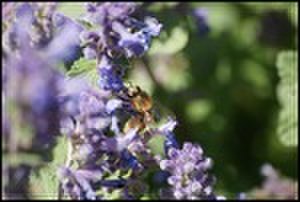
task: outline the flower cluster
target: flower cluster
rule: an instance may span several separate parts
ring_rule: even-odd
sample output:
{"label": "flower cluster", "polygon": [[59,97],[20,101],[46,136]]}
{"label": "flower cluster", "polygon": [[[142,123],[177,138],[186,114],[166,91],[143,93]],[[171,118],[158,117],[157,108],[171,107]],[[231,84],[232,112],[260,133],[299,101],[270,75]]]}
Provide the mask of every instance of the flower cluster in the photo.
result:
{"label": "flower cluster", "polygon": [[[60,128],[60,119],[62,114],[60,101],[58,96],[62,86],[63,80],[63,76],[54,69],[55,62],[63,61],[68,58],[68,50],[73,49],[75,44],[79,47],[79,38],[75,39],[76,33],[81,30],[80,26],[70,19],[62,15],[56,11],[57,3],[16,3],[11,2],[2,4],[3,18],[2,24],[4,31],[2,35],[4,40],[2,47],[4,54],[2,58],[2,76],[3,80],[2,99],[5,111],[2,116],[2,120],[4,143],[4,158],[8,163],[4,165],[3,171],[4,175],[8,177],[4,182],[5,197],[13,199],[18,198],[28,198],[29,176],[32,169],[39,168],[43,165],[43,162],[48,162],[52,160],[51,150],[55,146],[56,138],[59,134]],[[69,40],[65,40],[65,34],[69,36]],[[14,160],[10,163],[9,159]]]}
{"label": "flower cluster", "polygon": [[[56,11],[56,3],[13,3],[4,5],[5,27],[4,37],[6,41],[3,48],[6,52],[3,78],[4,92],[1,98],[14,107],[6,106],[7,112],[3,118],[6,153],[11,154],[19,150],[35,153],[45,161],[49,155],[44,155],[54,146],[56,135],[61,134],[68,139],[67,161],[56,171],[60,181],[59,198],[65,196],[74,199],[137,199],[148,194],[148,185],[144,179],[149,173],[158,171],[156,177],[161,175],[161,183],[168,182],[171,186],[167,190],[171,199],[219,199],[214,195],[212,186],[214,179],[207,173],[212,164],[210,159],[204,157],[201,147],[186,142],[181,151],[173,131],[177,123],[175,119],[169,117],[165,122],[157,124],[156,119],[162,117],[154,116],[153,102],[150,96],[138,87],[130,85],[124,81],[125,68],[120,61],[134,57],[140,57],[149,49],[152,38],[159,35],[162,26],[154,17],[147,17],[141,21],[134,16],[139,4],[131,3],[87,3],[87,12],[80,24]],[[93,86],[81,77],[64,77],[51,67],[57,63],[75,61],[81,50],[86,59],[95,59],[99,78],[99,86]],[[19,173],[23,176],[29,175],[31,165],[19,165],[19,170],[6,165],[4,170],[14,171],[8,175],[14,180]],[[5,187],[6,193],[17,193],[16,189],[25,191],[27,184],[22,182],[22,188],[13,189],[14,182]],[[161,144],[161,154],[154,151],[152,143],[160,139],[164,140]],[[28,135],[27,141],[16,143],[15,136],[21,132]]]}
{"label": "flower cluster", "polygon": [[[19,32],[26,33],[30,42],[30,46],[43,52],[49,60],[61,61],[66,62],[71,62],[79,57],[80,45],[80,41],[78,37],[79,33],[83,30],[82,26],[57,11],[57,3],[14,3],[10,2],[4,4],[2,9],[3,13],[3,17],[2,26],[4,27],[3,38],[4,41],[2,47],[5,54],[8,53],[15,52],[19,49],[21,42],[24,38],[17,36]],[[64,37],[68,35],[68,38]]]}
{"label": "flower cluster", "polygon": [[[21,121],[29,121],[31,126],[33,126],[36,135],[34,139],[38,142],[33,142],[37,148],[44,149],[44,145],[46,146],[51,143],[51,138],[52,134],[58,134],[59,128],[59,105],[57,97],[60,77],[58,73],[54,71],[52,67],[39,57],[36,52],[35,52],[28,47],[26,49],[22,49],[20,58],[13,57],[9,59],[7,66],[5,68],[7,75],[7,79],[5,85],[5,98],[8,105],[10,104],[18,106]],[[7,115],[11,115],[9,112]]]}
{"label": "flower cluster", "polygon": [[[58,99],[59,85],[61,77],[59,73],[53,69],[51,65],[40,56],[38,52],[30,47],[26,40],[21,41],[19,55],[12,54],[8,54],[3,67],[4,75],[2,95],[4,110],[2,115],[4,132],[4,158],[16,160],[18,163],[7,163],[4,167],[4,171],[8,177],[5,187],[6,197],[11,198],[26,198],[27,183],[29,178],[29,174],[32,167],[36,168],[42,165],[42,162],[46,162],[51,160],[50,152],[55,144],[55,138],[59,133],[59,129],[60,107]],[[18,32],[17,35],[26,38],[26,33]],[[29,159],[37,159],[34,163]],[[24,158],[21,162],[19,158]]]}
{"label": "flower cluster", "polygon": [[30,35],[32,45],[39,47],[43,46],[49,43],[53,36],[53,29],[52,17],[58,3],[6,3],[3,9],[7,18],[10,19],[6,22],[4,22],[6,29],[7,47],[12,48],[11,50],[18,48],[20,42],[18,37],[15,36],[16,29],[20,29],[18,23],[21,21],[23,25]]}
{"label": "flower cluster", "polygon": [[124,87],[122,79],[125,70],[116,63],[117,59],[123,56],[129,58],[142,56],[149,48],[152,37],[159,35],[162,26],[155,18],[147,17],[144,22],[131,17],[137,7],[136,3],[87,3],[87,13],[82,19],[92,28],[84,30],[81,34],[81,38],[84,56],[88,59],[97,59],[98,63],[97,67],[99,71],[100,77],[99,83],[100,87],[106,90],[119,91]]}
{"label": "flower cluster", "polygon": [[138,20],[130,16],[135,10],[137,6],[135,3],[87,3],[87,14],[84,19],[93,26],[98,26],[99,28],[95,31],[87,31],[82,33],[82,41],[88,46],[83,50],[87,58],[95,58],[99,53],[109,55],[114,55],[124,54],[128,57],[136,56],[140,56],[147,51],[152,37],[158,35],[162,26],[155,18],[147,17],[144,22]]}
{"label": "flower cluster", "polygon": [[172,186],[172,194],[175,199],[217,199],[213,192],[213,188],[214,178],[209,175],[208,171],[212,166],[212,160],[204,156],[202,148],[198,145],[193,145],[192,143],[186,142],[181,150],[174,148],[169,149],[167,155],[167,159],[160,160],[160,169],[167,171],[171,174],[167,179],[168,184]]}
{"label": "flower cluster", "polygon": [[[132,107],[128,101],[113,96],[111,92],[100,89],[96,89],[81,81],[81,86],[87,86],[75,91],[69,89],[76,89],[74,85],[78,84],[79,80],[68,80],[65,84],[67,88],[61,93],[61,100],[64,114],[61,120],[61,132],[69,137],[70,145],[68,159],[65,167],[62,167],[59,175],[65,192],[74,199],[87,199],[102,198],[101,194],[96,195],[96,191],[102,188],[103,186],[112,189],[122,188],[122,197],[128,199],[134,196],[125,188],[140,175],[151,162],[151,156],[146,144],[147,140],[142,137],[138,127],[132,127],[125,131],[125,124],[134,117],[134,112]],[[113,180],[106,179],[112,174],[118,171],[126,172],[132,172],[128,179],[123,178],[121,174]],[[99,173],[99,178],[90,178],[86,175],[77,174],[82,173]],[[82,186],[76,185],[82,180],[89,185],[89,191],[85,190]],[[70,167],[76,165],[75,171]],[[153,158],[152,163],[156,163]]]}
{"label": "flower cluster", "polygon": [[[84,30],[80,36],[84,47],[83,52],[87,59],[96,59],[99,76],[100,89],[92,89],[91,85],[75,92],[65,91],[61,96],[66,117],[62,119],[62,133],[67,134],[71,142],[71,152],[70,157],[73,163],[78,165],[76,170],[72,170],[69,163],[61,170],[60,175],[65,192],[74,199],[87,199],[102,198],[101,194],[95,194],[102,186],[117,187],[123,186],[122,197],[128,199],[134,197],[137,193],[130,191],[139,174],[148,166],[155,164],[155,160],[147,144],[152,135],[162,135],[167,136],[166,149],[176,144],[172,132],[175,125],[173,119],[159,128],[153,128],[146,131],[142,131],[139,124],[144,124],[142,118],[141,111],[133,104],[129,94],[130,89],[124,84],[123,79],[124,69],[116,62],[121,55],[129,58],[133,56],[141,56],[149,47],[151,37],[159,34],[161,26],[154,18],[146,18],[144,23],[129,16],[137,6],[132,3],[89,3],[87,7],[87,14],[84,19],[92,25],[97,27],[97,31]],[[104,179],[110,174],[120,170],[133,172],[126,180],[120,176],[112,182]],[[91,173],[97,171],[102,174],[97,181],[77,173],[84,172]],[[89,191],[77,185],[82,179],[89,184]],[[79,89],[73,86],[78,81],[69,80],[67,85],[72,85],[68,89]]]}

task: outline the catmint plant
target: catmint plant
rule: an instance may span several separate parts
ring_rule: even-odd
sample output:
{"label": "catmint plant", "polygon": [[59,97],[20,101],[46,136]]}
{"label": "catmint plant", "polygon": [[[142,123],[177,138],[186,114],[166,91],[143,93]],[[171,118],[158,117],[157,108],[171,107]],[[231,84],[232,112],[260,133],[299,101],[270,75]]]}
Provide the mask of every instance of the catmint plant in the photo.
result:
{"label": "catmint plant", "polygon": [[[6,140],[4,151],[7,156],[33,152],[40,160],[35,164],[21,163],[14,167],[10,164],[4,165],[3,172],[8,173],[4,188],[7,195],[28,192],[28,176],[32,168],[49,161],[47,153],[54,147],[57,136],[63,136],[68,142],[65,162],[54,171],[59,181],[57,198],[78,200],[139,199],[146,197],[165,199],[225,199],[214,192],[215,178],[208,172],[212,166],[212,160],[206,156],[199,145],[187,142],[182,145],[177,141],[174,131],[177,121],[169,115],[166,119],[155,113],[153,101],[150,95],[137,86],[131,84],[125,79],[126,67],[123,62],[141,57],[149,50],[153,38],[158,37],[164,26],[156,18],[148,16],[136,17],[135,12],[139,9],[140,3],[115,2],[105,3],[86,3],[86,11],[78,21],[72,19],[57,11],[57,3],[3,3],[3,16],[8,20],[1,25],[5,28],[3,35],[5,40],[2,48],[5,53],[3,79],[4,88],[2,95],[8,112],[4,114],[2,123]],[[87,61],[96,61],[92,68],[97,70],[98,83],[94,86],[84,78],[67,76],[60,73],[52,67],[62,63],[71,63],[79,58],[81,53]],[[151,145],[157,140],[161,151],[155,151]],[[159,187],[154,187],[145,179],[150,177]],[[29,136],[25,138],[18,137],[25,134]],[[28,198],[27,194],[21,198]]]}
{"label": "catmint plant", "polygon": [[4,148],[3,148],[5,163],[3,172],[8,176],[4,183],[5,197],[13,199],[16,198],[28,198],[28,181],[31,168],[39,168],[45,162],[51,161],[51,157],[50,153],[56,142],[55,137],[59,135],[59,131],[60,107],[58,99],[58,95],[61,76],[39,53],[28,44],[28,35],[21,29],[16,32],[17,37],[21,38],[18,54],[8,54],[3,66],[4,76],[2,94],[4,109],[2,125],[4,129]]}
{"label": "catmint plant", "polygon": [[4,53],[17,52],[21,42],[21,38],[16,35],[22,27],[22,32],[27,34],[30,46],[38,50],[45,55],[49,60],[53,60],[57,62],[71,63],[72,62],[79,57],[80,47],[80,41],[78,37],[79,33],[83,30],[82,26],[75,21],[65,16],[61,13],[57,11],[57,3],[14,3],[10,2],[4,4],[2,8],[4,14],[3,15],[2,27],[5,29],[2,35],[3,39],[2,48]]}
{"label": "catmint plant", "polygon": [[160,168],[163,170],[168,171],[171,175],[167,178],[168,184],[172,186],[172,192],[174,199],[216,199],[213,192],[213,188],[214,178],[207,173],[212,166],[212,160],[203,156],[203,152],[202,148],[198,145],[194,145],[188,142],[185,142],[182,149],[178,149],[174,148],[169,149],[167,155],[167,159],[161,160],[160,163]]}
{"label": "catmint plant", "polygon": [[[73,199],[105,199],[105,192],[111,193],[118,190],[117,198],[130,199],[136,198],[144,193],[138,193],[132,191],[139,180],[139,186],[147,186],[138,178],[142,173],[146,174],[151,167],[155,167],[170,176],[166,179],[175,188],[170,188],[171,198],[178,199],[217,199],[213,193],[212,185],[213,181],[209,175],[205,173],[211,165],[211,160],[203,157],[201,148],[197,146],[193,150],[194,161],[186,159],[190,167],[185,169],[186,173],[177,173],[178,168],[168,169],[164,166],[164,162],[171,162],[175,157],[171,154],[177,151],[179,155],[191,155],[187,150],[190,143],[186,143],[183,150],[179,150],[179,146],[172,131],[175,127],[177,121],[170,119],[159,127],[148,126],[143,113],[148,112],[147,102],[152,102],[149,96],[139,89],[131,94],[131,87],[123,80],[125,69],[118,61],[123,57],[130,59],[134,57],[140,57],[149,49],[151,38],[159,35],[162,25],[155,18],[147,17],[142,21],[131,16],[139,6],[133,3],[87,3],[87,12],[82,19],[87,25],[80,35],[85,58],[89,60],[95,59],[99,75],[98,89],[92,89],[91,85],[87,89],[68,95],[68,93],[62,95],[67,116],[62,120],[64,132],[70,140],[70,154],[68,163],[59,169],[58,174],[61,180],[63,191]],[[164,137],[165,160],[157,161],[163,157],[154,155],[148,145],[149,140],[157,136]],[[174,179],[180,177],[184,178],[187,175],[190,179],[179,186],[180,180],[175,184]],[[188,174],[194,165],[200,170],[192,174]],[[109,176],[115,173],[120,173],[111,181]],[[135,101],[136,96],[140,99]],[[72,168],[75,163],[76,169]]]}

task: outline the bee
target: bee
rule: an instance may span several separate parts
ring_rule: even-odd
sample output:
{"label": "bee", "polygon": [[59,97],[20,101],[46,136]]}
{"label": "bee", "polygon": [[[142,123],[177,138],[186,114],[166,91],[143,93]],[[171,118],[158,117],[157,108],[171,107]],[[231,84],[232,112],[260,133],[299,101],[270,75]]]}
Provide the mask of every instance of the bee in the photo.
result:
{"label": "bee", "polygon": [[128,95],[131,99],[131,103],[134,109],[139,112],[141,113],[145,113],[149,112],[152,108],[153,107],[153,103],[152,99],[146,92],[141,90],[140,87],[136,86],[133,90],[129,88]]}
{"label": "bee", "polygon": [[[133,87],[129,87],[126,92],[126,96],[131,106],[134,110],[135,111],[135,115],[130,118],[129,119],[125,124],[123,130],[124,133],[128,132],[128,130],[134,128],[138,128],[138,132],[149,129],[149,128],[157,123],[162,117],[162,112],[166,112],[166,111],[162,106],[157,103],[154,103],[152,99],[145,91],[141,90],[139,86],[135,86]],[[168,111],[168,115],[173,114]]]}
{"label": "bee", "polygon": [[153,101],[151,97],[144,91],[139,88],[141,87],[136,86],[135,87],[129,88],[126,92],[126,96],[128,99],[131,106],[134,110],[135,111],[135,115],[130,118],[125,124],[124,128],[123,129],[124,133],[128,132],[129,129],[134,128],[138,128],[138,131],[141,131],[146,128],[149,123],[153,122],[153,117],[151,111],[153,107]]}

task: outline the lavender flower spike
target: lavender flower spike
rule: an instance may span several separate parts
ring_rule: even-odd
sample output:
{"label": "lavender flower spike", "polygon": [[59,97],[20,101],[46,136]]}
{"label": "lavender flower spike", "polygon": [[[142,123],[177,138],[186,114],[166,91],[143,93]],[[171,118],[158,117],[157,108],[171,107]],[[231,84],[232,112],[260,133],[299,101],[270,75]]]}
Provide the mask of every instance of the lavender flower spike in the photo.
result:
{"label": "lavender flower spike", "polygon": [[202,148],[198,145],[187,142],[184,144],[182,149],[171,148],[168,150],[167,159],[160,161],[160,169],[167,171],[171,174],[167,180],[169,185],[171,185],[171,190],[173,194],[174,199],[217,199],[213,192],[213,186],[215,179],[209,175],[208,171],[212,166],[212,160],[204,156]]}

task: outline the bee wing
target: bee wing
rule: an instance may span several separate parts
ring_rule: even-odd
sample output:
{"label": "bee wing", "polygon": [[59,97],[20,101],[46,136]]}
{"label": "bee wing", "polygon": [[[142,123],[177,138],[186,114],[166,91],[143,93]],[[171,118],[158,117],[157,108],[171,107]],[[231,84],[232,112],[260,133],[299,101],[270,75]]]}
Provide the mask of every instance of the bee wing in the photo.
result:
{"label": "bee wing", "polygon": [[166,122],[171,118],[174,120],[176,120],[176,117],[174,113],[168,108],[160,103],[156,101],[155,101],[152,108],[151,112],[154,120],[158,125],[162,124]]}

